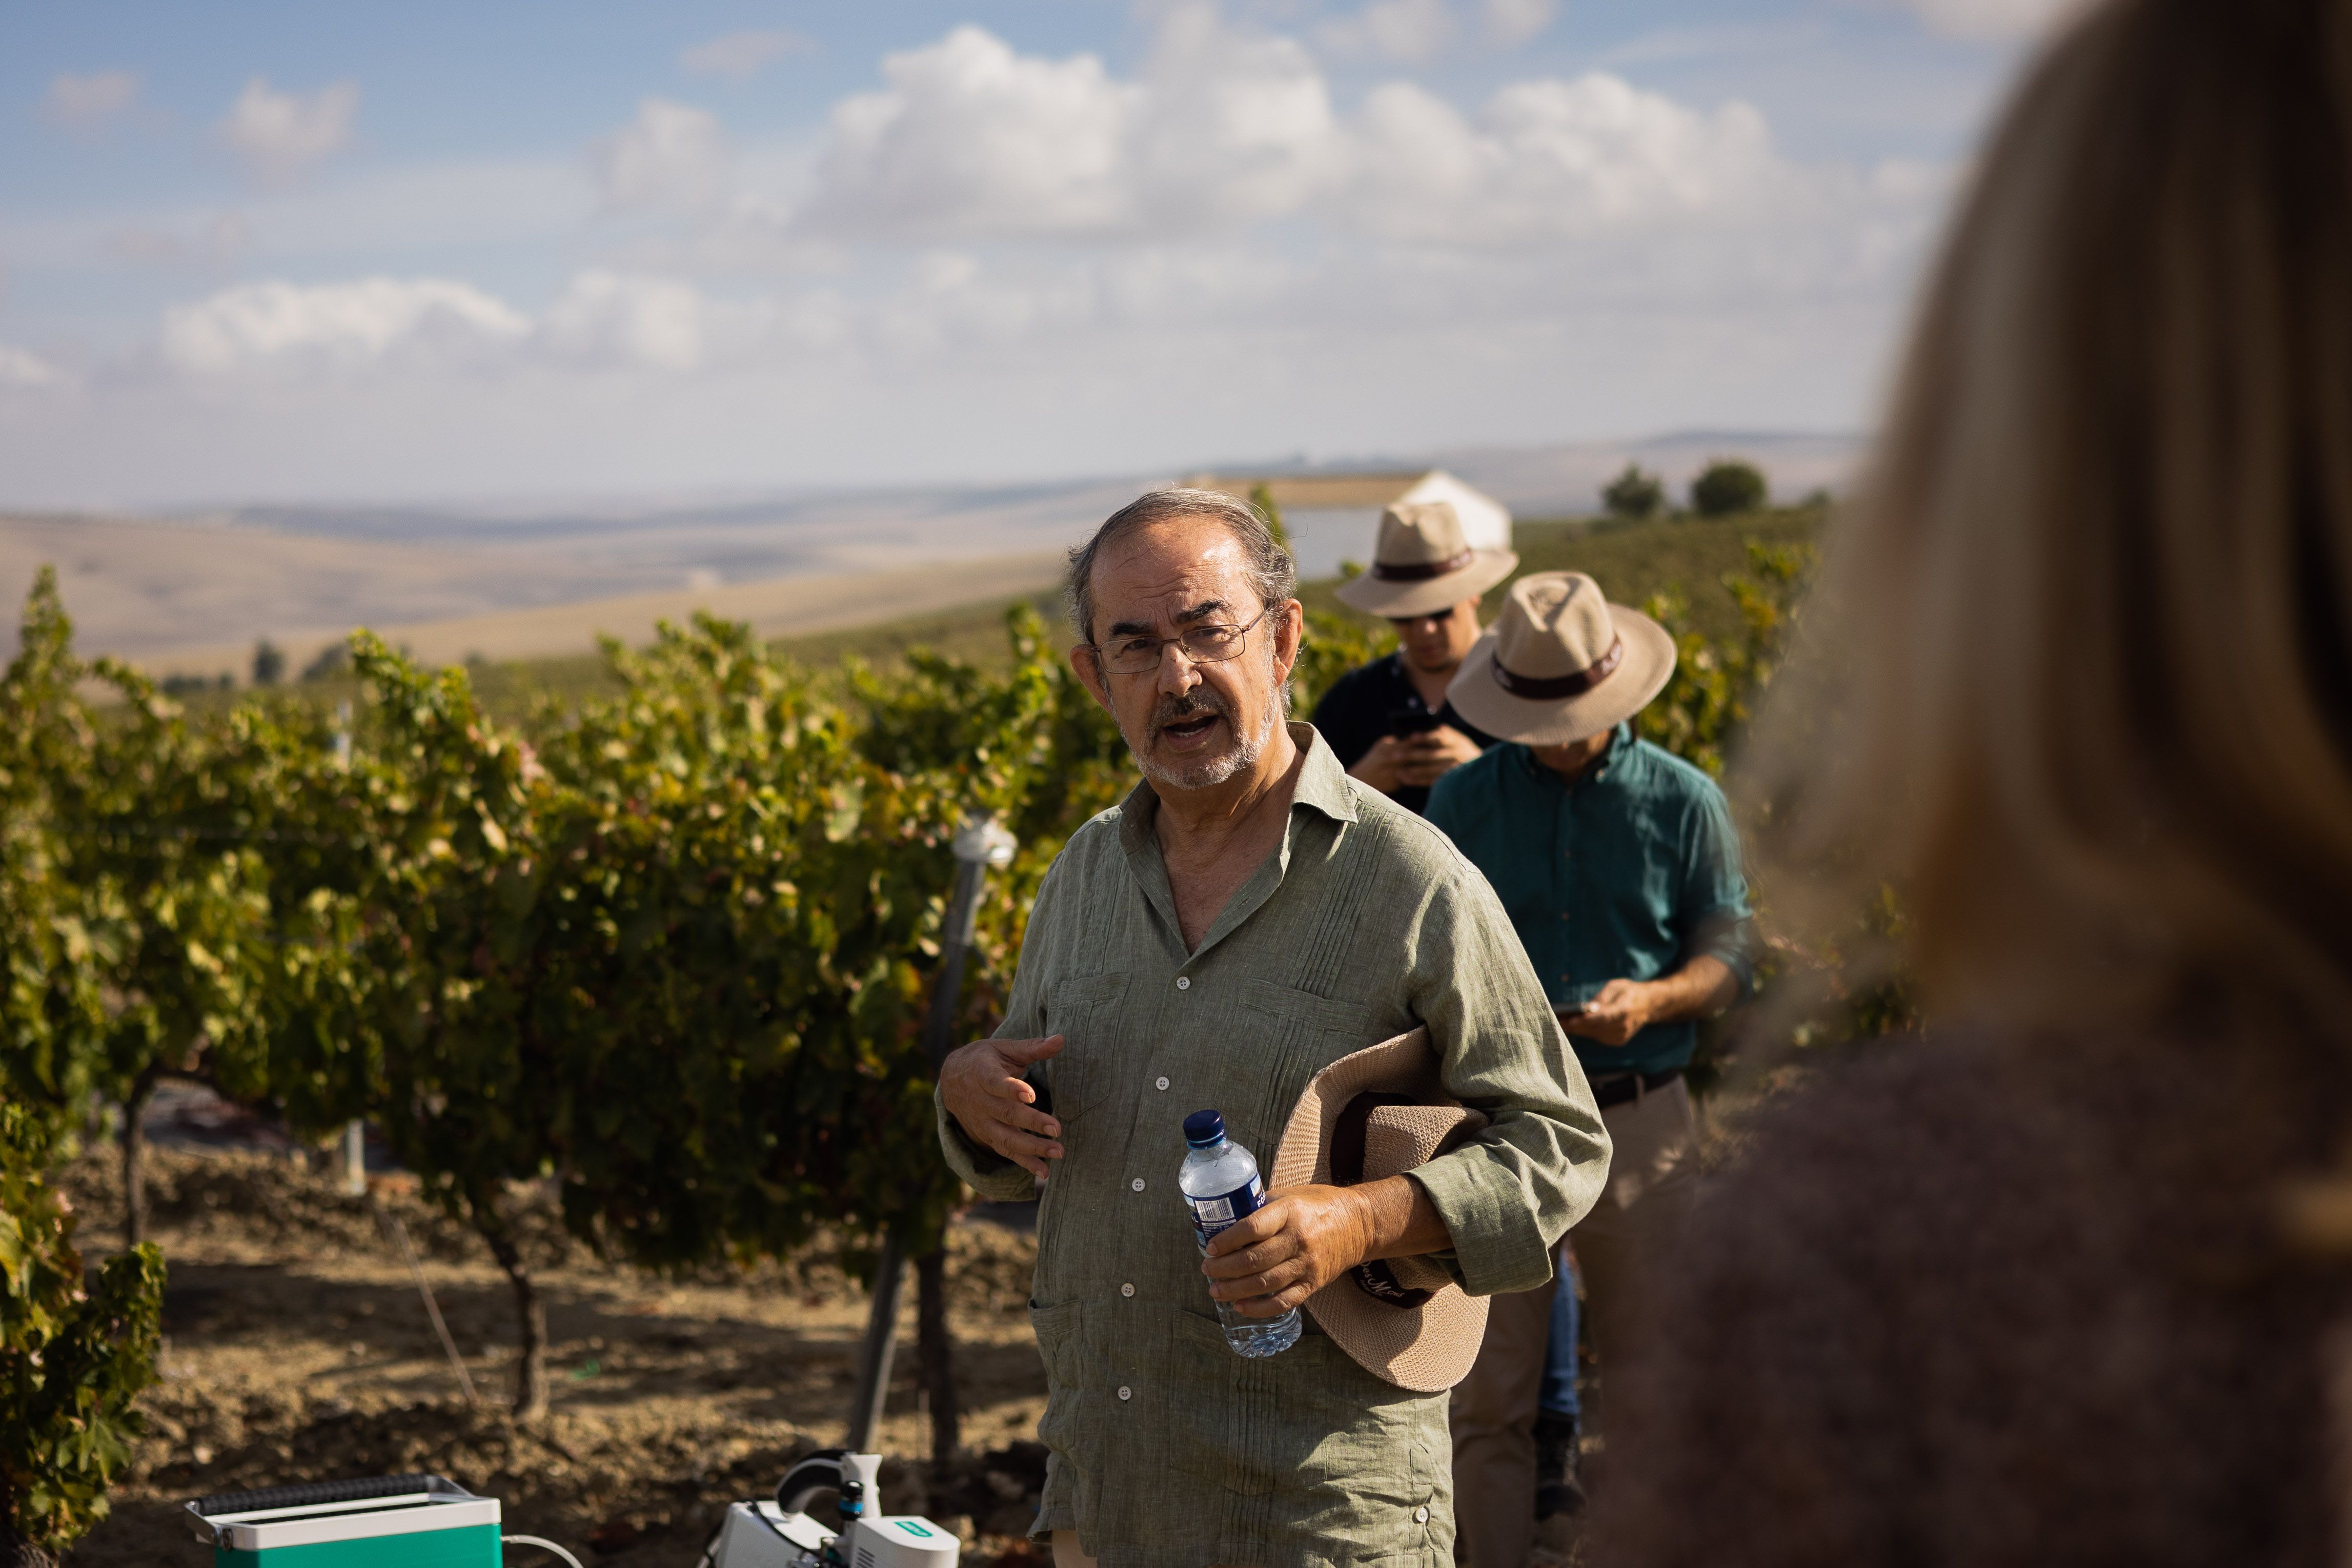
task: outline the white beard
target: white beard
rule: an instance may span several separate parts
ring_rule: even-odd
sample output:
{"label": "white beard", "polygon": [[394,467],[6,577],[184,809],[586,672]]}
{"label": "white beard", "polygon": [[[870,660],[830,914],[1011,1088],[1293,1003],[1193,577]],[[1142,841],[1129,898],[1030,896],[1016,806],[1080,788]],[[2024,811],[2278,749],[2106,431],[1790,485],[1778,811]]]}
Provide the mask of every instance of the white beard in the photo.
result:
{"label": "white beard", "polygon": [[1193,759],[1178,768],[1159,764],[1129,737],[1125,737],[1144,777],[1153,784],[1188,790],[1215,788],[1255,765],[1270,740],[1283,711],[1281,702],[1269,703],[1256,735],[1239,738],[1239,743],[1219,755]]}

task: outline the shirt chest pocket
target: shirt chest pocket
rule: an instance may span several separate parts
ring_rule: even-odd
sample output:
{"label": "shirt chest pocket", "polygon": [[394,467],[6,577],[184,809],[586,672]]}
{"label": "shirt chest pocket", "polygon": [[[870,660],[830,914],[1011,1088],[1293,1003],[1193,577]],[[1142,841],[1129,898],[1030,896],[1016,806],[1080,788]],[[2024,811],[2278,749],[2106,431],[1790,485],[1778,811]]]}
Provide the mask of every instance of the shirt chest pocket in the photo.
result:
{"label": "shirt chest pocket", "polygon": [[[1366,1006],[1357,998],[1333,999],[1265,979],[1250,979],[1242,986],[1241,999],[1256,1028],[1251,1053],[1257,1061],[1250,1076],[1262,1086],[1262,1098],[1254,1121],[1257,1127],[1277,1134],[1314,1072],[1381,1037],[1367,1034]],[[1271,1152],[1260,1151],[1262,1159],[1271,1160]]]}
{"label": "shirt chest pocket", "polygon": [[1054,1115],[1065,1123],[1075,1122],[1097,1105],[1116,1087],[1122,1044],[1118,1032],[1129,978],[1123,972],[1066,977],[1050,988],[1045,1007],[1047,1031],[1064,1037],[1063,1050],[1046,1064]]}

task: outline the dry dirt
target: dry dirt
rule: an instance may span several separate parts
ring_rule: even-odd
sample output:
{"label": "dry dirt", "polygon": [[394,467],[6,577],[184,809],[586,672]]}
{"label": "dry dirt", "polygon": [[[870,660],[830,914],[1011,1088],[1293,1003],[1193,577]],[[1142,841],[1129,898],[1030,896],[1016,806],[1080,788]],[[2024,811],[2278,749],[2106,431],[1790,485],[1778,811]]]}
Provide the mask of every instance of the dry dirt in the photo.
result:
{"label": "dry dirt", "polygon": [[[587,1563],[690,1568],[727,1503],[767,1495],[792,1458],[843,1441],[867,1298],[825,1251],[744,1273],[673,1281],[604,1263],[569,1244],[543,1208],[534,1228],[550,1330],[552,1410],[545,1422],[520,1427],[506,1415],[518,1337],[510,1291],[477,1240],[391,1180],[367,1198],[343,1197],[300,1161],[263,1155],[155,1152],[151,1177],[155,1234],[170,1263],[161,1381],[141,1398],[151,1428],[107,1520],[66,1559],[75,1568],[208,1568],[212,1556],[182,1522],[181,1504],[205,1493],[338,1477],[435,1471],[501,1501],[507,1528],[562,1542]],[[915,1388],[911,1280],[882,1439],[885,1509],[929,1513],[966,1538],[965,1563],[1024,1568],[1044,1454],[1031,1439],[1045,1383],[1024,1310],[1034,1245],[1028,1234],[967,1218],[950,1233],[951,1304],[968,1466],[936,1479],[908,1458],[929,1451],[929,1424]],[[95,1260],[119,1235],[120,1188],[110,1159],[89,1158],[68,1172],[86,1256]],[[481,1399],[466,1401],[406,1264],[380,1216],[403,1222]],[[549,1555],[512,1549],[509,1563],[554,1563]]]}

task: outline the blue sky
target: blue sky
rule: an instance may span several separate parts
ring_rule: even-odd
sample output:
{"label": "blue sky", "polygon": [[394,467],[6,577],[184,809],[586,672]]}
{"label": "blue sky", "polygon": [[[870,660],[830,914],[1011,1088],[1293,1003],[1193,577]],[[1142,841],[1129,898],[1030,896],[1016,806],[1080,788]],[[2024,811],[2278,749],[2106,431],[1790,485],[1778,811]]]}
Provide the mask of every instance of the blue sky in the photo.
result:
{"label": "blue sky", "polygon": [[1215,460],[1617,436],[1694,426],[1827,430],[1865,426],[1912,282],[1976,140],[2053,0],[1165,0],[1136,5],[983,2],[965,5],[88,5],[0,14],[0,505],[134,505],[668,493],[1179,469]]}

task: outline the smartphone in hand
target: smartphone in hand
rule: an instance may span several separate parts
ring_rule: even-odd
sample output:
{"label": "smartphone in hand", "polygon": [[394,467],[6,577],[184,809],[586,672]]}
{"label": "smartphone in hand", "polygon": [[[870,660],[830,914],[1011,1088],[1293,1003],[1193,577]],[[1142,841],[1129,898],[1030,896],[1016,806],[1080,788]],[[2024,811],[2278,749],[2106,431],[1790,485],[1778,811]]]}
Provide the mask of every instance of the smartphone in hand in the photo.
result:
{"label": "smartphone in hand", "polygon": [[1397,707],[1390,716],[1390,735],[1400,739],[1414,738],[1433,732],[1444,723],[1439,716],[1421,706]]}

